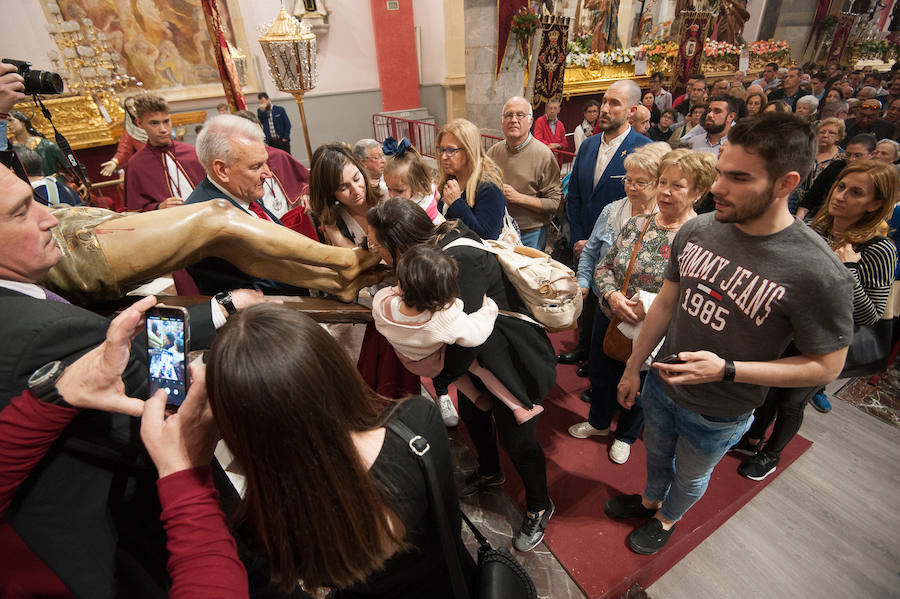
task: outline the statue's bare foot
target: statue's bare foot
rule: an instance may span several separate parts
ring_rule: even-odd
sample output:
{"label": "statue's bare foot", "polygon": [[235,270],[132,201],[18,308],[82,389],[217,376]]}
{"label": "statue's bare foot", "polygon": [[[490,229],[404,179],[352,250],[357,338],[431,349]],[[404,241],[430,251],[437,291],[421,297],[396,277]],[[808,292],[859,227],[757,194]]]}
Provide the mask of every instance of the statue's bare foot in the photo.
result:
{"label": "statue's bare foot", "polygon": [[336,270],[340,276],[347,280],[353,280],[362,272],[372,267],[380,262],[380,256],[375,252],[358,247],[350,249],[353,254],[353,259],[351,265],[343,269]]}
{"label": "statue's bare foot", "polygon": [[360,289],[377,284],[392,273],[392,269],[385,265],[377,265],[362,273],[352,280],[345,283],[342,290],[333,294],[338,300],[348,303],[356,302]]}

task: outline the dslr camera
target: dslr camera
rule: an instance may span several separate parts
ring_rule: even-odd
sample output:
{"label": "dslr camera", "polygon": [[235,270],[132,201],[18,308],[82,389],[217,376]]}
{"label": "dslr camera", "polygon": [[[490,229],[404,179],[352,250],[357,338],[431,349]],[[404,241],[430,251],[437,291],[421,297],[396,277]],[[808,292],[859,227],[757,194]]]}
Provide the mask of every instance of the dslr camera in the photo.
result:
{"label": "dslr camera", "polygon": [[18,74],[23,77],[25,86],[24,93],[28,95],[41,94],[45,95],[58,94],[62,93],[64,88],[64,83],[60,75],[51,71],[32,70],[29,62],[15,59],[3,58],[2,62],[14,65],[17,69]]}

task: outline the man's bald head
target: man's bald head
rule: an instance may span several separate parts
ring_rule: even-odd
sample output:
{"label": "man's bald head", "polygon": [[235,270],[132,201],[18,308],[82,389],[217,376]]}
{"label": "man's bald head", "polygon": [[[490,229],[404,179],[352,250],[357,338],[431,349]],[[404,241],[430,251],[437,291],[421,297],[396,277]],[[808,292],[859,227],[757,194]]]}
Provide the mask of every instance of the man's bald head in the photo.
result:
{"label": "man's bald head", "polygon": [[651,126],[650,121],[651,117],[651,113],[649,109],[642,105],[638,105],[634,110],[630,118],[632,128],[638,133],[645,135]]}

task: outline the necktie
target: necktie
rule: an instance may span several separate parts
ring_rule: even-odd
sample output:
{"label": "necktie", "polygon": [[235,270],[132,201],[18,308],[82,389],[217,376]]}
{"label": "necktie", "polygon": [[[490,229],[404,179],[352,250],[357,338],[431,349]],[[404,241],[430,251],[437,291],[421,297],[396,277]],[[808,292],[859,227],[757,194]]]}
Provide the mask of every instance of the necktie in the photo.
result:
{"label": "necktie", "polygon": [[255,200],[249,204],[250,210],[259,218],[263,220],[271,220],[259,204]]}
{"label": "necktie", "polygon": [[47,300],[68,304],[72,303],[61,296],[41,286],[45,294]]}

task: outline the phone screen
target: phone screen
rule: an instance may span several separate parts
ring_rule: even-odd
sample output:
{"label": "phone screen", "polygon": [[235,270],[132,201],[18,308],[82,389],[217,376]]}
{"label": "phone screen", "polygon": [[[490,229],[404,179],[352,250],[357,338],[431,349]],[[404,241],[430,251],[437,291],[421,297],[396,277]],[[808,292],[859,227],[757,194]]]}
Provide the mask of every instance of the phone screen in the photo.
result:
{"label": "phone screen", "polygon": [[168,394],[167,405],[180,406],[186,397],[187,385],[185,331],[185,318],[176,310],[160,310],[161,314],[151,310],[146,319],[148,346],[150,389],[151,395],[161,388],[166,390]]}

